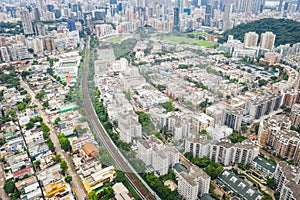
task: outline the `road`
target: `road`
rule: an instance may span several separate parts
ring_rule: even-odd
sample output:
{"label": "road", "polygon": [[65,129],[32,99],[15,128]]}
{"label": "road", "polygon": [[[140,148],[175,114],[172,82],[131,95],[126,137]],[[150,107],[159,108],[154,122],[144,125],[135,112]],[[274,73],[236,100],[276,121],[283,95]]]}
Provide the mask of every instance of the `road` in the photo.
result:
{"label": "road", "polygon": [[87,80],[89,68],[89,62],[90,42],[90,38],[88,35],[86,46],[86,50],[83,70],[83,74],[81,86],[84,106],[85,111],[91,123],[91,127],[95,132],[96,136],[100,139],[102,143],[108,152],[118,168],[124,172],[128,180],[135,189],[143,199],[152,200],[156,199],[154,195],[148,190],[152,190],[148,187],[150,186],[145,185],[138,179],[131,166],[129,166],[127,162],[117,149],[117,148],[110,139],[103,126],[99,120],[96,114],[90,98],[89,96]]}
{"label": "road", "polygon": [[35,99],[35,94],[28,85],[28,84],[23,81],[20,77],[20,81],[21,87],[22,87],[26,90],[31,97],[32,101],[32,104],[34,104],[38,106],[38,110],[39,116],[43,117],[43,121],[50,129],[50,133],[49,137],[50,137],[54,145],[56,153],[61,155],[63,160],[67,161],[69,168],[68,166],[67,174],[71,175],[73,181],[70,183],[72,188],[73,190],[74,188],[75,196],[80,200],[84,200],[87,195],[85,192],[84,187],[80,178],[76,172],[76,171],[67,153],[61,149],[56,130],[52,123],[50,123],[50,120],[48,115],[43,109],[43,107],[39,101]]}
{"label": "road", "polygon": [[7,194],[5,192],[3,186],[4,188],[5,178],[5,173],[3,169],[4,167],[2,163],[0,163],[0,198],[2,198],[2,200],[9,200],[9,198]]}

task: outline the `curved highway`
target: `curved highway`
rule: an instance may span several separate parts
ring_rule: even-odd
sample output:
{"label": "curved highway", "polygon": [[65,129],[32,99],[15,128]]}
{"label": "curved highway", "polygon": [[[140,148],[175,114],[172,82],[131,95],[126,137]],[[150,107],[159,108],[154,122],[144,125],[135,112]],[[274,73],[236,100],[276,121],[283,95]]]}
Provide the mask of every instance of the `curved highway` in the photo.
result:
{"label": "curved highway", "polygon": [[155,200],[154,192],[149,187],[147,184],[140,182],[144,180],[139,179],[131,166],[121,153],[118,150],[115,144],[110,140],[109,136],[99,120],[96,114],[92,103],[89,95],[88,88],[87,80],[89,68],[89,63],[90,41],[90,36],[87,37],[85,56],[84,64],[83,69],[83,75],[81,85],[83,100],[85,112],[89,119],[92,127],[95,132],[96,136],[99,138],[118,168],[124,172],[128,180],[135,189],[143,199],[150,200]]}

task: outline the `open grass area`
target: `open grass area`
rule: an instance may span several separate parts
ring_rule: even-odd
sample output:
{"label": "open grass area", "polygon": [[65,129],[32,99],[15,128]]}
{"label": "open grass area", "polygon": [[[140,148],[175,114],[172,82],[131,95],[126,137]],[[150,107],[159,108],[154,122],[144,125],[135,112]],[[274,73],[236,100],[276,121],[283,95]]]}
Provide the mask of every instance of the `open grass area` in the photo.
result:
{"label": "open grass area", "polygon": [[211,34],[209,34],[205,32],[202,32],[195,31],[186,33],[187,35],[191,35],[195,36],[202,35],[206,37],[207,37]]}
{"label": "open grass area", "polygon": [[166,36],[162,38],[164,40],[180,43],[196,45],[207,47],[211,47],[215,45],[216,43],[210,41],[206,41],[194,39],[185,37],[177,36]]}
{"label": "open grass area", "polygon": [[120,43],[124,37],[122,36],[116,36],[118,37],[114,37],[107,40],[107,42],[114,43]]}

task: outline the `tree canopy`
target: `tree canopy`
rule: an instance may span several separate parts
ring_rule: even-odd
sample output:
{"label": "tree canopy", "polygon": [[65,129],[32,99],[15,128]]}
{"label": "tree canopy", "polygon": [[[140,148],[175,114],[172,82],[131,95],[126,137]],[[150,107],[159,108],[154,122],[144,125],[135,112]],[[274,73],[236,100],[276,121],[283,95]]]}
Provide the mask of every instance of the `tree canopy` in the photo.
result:
{"label": "tree canopy", "polygon": [[228,30],[223,33],[223,38],[218,39],[220,40],[218,41],[222,43],[227,41],[228,37],[228,35],[234,35],[234,39],[235,38],[239,40],[244,41],[244,37],[245,33],[250,32],[255,32],[260,35],[263,33],[268,31],[273,33],[276,34],[275,46],[277,46],[287,44],[294,44],[300,41],[299,37],[300,33],[300,23],[293,20],[283,19],[266,18],[264,19],[258,20],[253,22],[236,26],[232,29]]}

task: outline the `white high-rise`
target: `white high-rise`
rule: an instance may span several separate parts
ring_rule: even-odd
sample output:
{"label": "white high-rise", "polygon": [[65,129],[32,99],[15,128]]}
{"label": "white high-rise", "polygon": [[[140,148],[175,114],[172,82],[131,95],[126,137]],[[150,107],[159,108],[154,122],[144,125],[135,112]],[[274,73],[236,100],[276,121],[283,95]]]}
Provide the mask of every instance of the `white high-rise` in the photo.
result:
{"label": "white high-rise", "polygon": [[244,39],[244,47],[256,47],[258,42],[258,37],[259,37],[257,33],[253,32],[249,32],[245,34]]}
{"label": "white high-rise", "polygon": [[22,11],[21,9],[20,15],[21,13],[22,24],[25,36],[26,35],[32,35],[34,33],[32,23],[30,17],[29,11],[27,9],[23,9]]}
{"label": "white high-rise", "polygon": [[209,193],[210,181],[211,179],[203,170],[196,166],[192,166],[189,172],[189,173],[184,172],[184,171],[179,173],[178,176],[178,192],[184,199],[189,200],[194,200],[198,199],[198,195],[201,195]]}
{"label": "white high-rise", "polygon": [[261,34],[260,45],[261,48],[266,49],[272,50],[274,47],[276,35],[272,32],[266,32]]}

